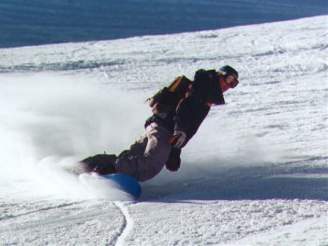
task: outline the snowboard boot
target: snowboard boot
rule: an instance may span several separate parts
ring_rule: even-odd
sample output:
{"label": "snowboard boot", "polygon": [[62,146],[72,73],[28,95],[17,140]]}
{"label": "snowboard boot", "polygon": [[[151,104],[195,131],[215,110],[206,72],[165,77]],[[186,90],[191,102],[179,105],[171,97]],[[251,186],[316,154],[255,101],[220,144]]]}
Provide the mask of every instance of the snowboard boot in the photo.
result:
{"label": "snowboard boot", "polygon": [[95,172],[101,175],[104,175],[116,172],[114,164],[117,158],[116,155],[101,154],[97,154],[99,155],[92,156],[85,159],[81,161],[80,162],[85,173],[86,172]]}

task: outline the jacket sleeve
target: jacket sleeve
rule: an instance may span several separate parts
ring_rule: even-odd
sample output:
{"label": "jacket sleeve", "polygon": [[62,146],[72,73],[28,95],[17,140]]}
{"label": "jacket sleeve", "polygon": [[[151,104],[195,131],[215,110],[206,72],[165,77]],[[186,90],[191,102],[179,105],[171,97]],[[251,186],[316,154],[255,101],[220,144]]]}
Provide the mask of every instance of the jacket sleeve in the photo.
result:
{"label": "jacket sleeve", "polygon": [[176,111],[176,114],[174,119],[175,123],[174,130],[178,130],[183,131],[187,133],[189,128],[190,128],[190,124],[192,120],[193,111],[193,107],[195,103],[192,97],[187,97],[180,103]]}
{"label": "jacket sleeve", "polygon": [[176,115],[174,121],[175,119],[175,125],[174,130],[178,130],[183,131],[187,134],[187,139],[186,143],[189,141],[196,132],[208,113],[210,108],[206,105],[196,98],[192,96],[189,96],[182,101],[177,109]]}

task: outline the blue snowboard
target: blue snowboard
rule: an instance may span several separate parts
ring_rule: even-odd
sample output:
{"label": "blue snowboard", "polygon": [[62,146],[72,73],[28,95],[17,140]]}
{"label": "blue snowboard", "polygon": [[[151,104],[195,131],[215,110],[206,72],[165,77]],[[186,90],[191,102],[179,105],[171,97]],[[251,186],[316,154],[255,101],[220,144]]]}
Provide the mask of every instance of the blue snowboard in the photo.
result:
{"label": "blue snowboard", "polygon": [[117,173],[113,174],[103,175],[101,176],[111,181],[115,184],[117,188],[124,191],[134,197],[134,199],[136,199],[140,197],[142,190],[141,192],[141,187],[137,180],[134,178],[125,174]]}

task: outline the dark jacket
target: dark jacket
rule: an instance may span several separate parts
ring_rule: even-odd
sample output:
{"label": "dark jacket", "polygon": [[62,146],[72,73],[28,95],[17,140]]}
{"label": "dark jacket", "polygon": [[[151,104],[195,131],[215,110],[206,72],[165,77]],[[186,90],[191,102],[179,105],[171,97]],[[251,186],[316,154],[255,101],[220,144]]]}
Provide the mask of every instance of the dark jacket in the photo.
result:
{"label": "dark jacket", "polygon": [[174,130],[179,130],[185,132],[187,136],[187,140],[185,144],[184,145],[190,140],[197,131],[199,127],[203,121],[206,117],[210,109],[210,107],[206,104],[200,102],[196,97],[191,95],[183,101],[182,102],[179,106],[177,110],[176,115],[174,118]]}
{"label": "dark jacket", "polygon": [[190,140],[197,131],[202,122],[207,115],[210,109],[209,103],[219,105],[225,103],[217,72],[214,70],[201,70],[196,71],[192,85],[192,89],[190,95],[183,100],[178,106],[176,110],[169,113],[164,119],[159,117],[155,115],[151,116],[146,122],[146,126],[152,122],[156,122],[160,125],[164,126],[170,131],[179,130],[184,131],[187,135],[187,140],[185,144]]}
{"label": "dark jacket", "polygon": [[201,70],[196,71],[194,78],[191,95],[181,102],[177,109],[176,114],[174,118],[175,123],[174,130],[179,130],[184,131],[187,135],[187,140],[184,145],[190,140],[197,131],[199,127],[203,121],[206,117],[210,109],[209,104],[214,104],[219,105],[225,103],[221,87],[220,86],[218,74],[215,70]]}

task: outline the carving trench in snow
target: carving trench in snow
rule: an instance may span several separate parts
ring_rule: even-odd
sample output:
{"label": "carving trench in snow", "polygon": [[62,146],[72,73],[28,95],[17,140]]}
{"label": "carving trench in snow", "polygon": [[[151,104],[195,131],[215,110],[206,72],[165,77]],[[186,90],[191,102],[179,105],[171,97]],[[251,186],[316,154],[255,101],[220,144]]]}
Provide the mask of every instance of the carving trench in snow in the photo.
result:
{"label": "carving trench in snow", "polygon": [[113,241],[117,240],[116,241],[115,245],[118,246],[123,246],[126,238],[130,233],[132,230],[134,224],[133,220],[130,215],[127,206],[122,202],[114,202],[114,205],[120,210],[122,215],[123,215],[123,223],[120,229],[120,232],[117,237],[114,238]]}

